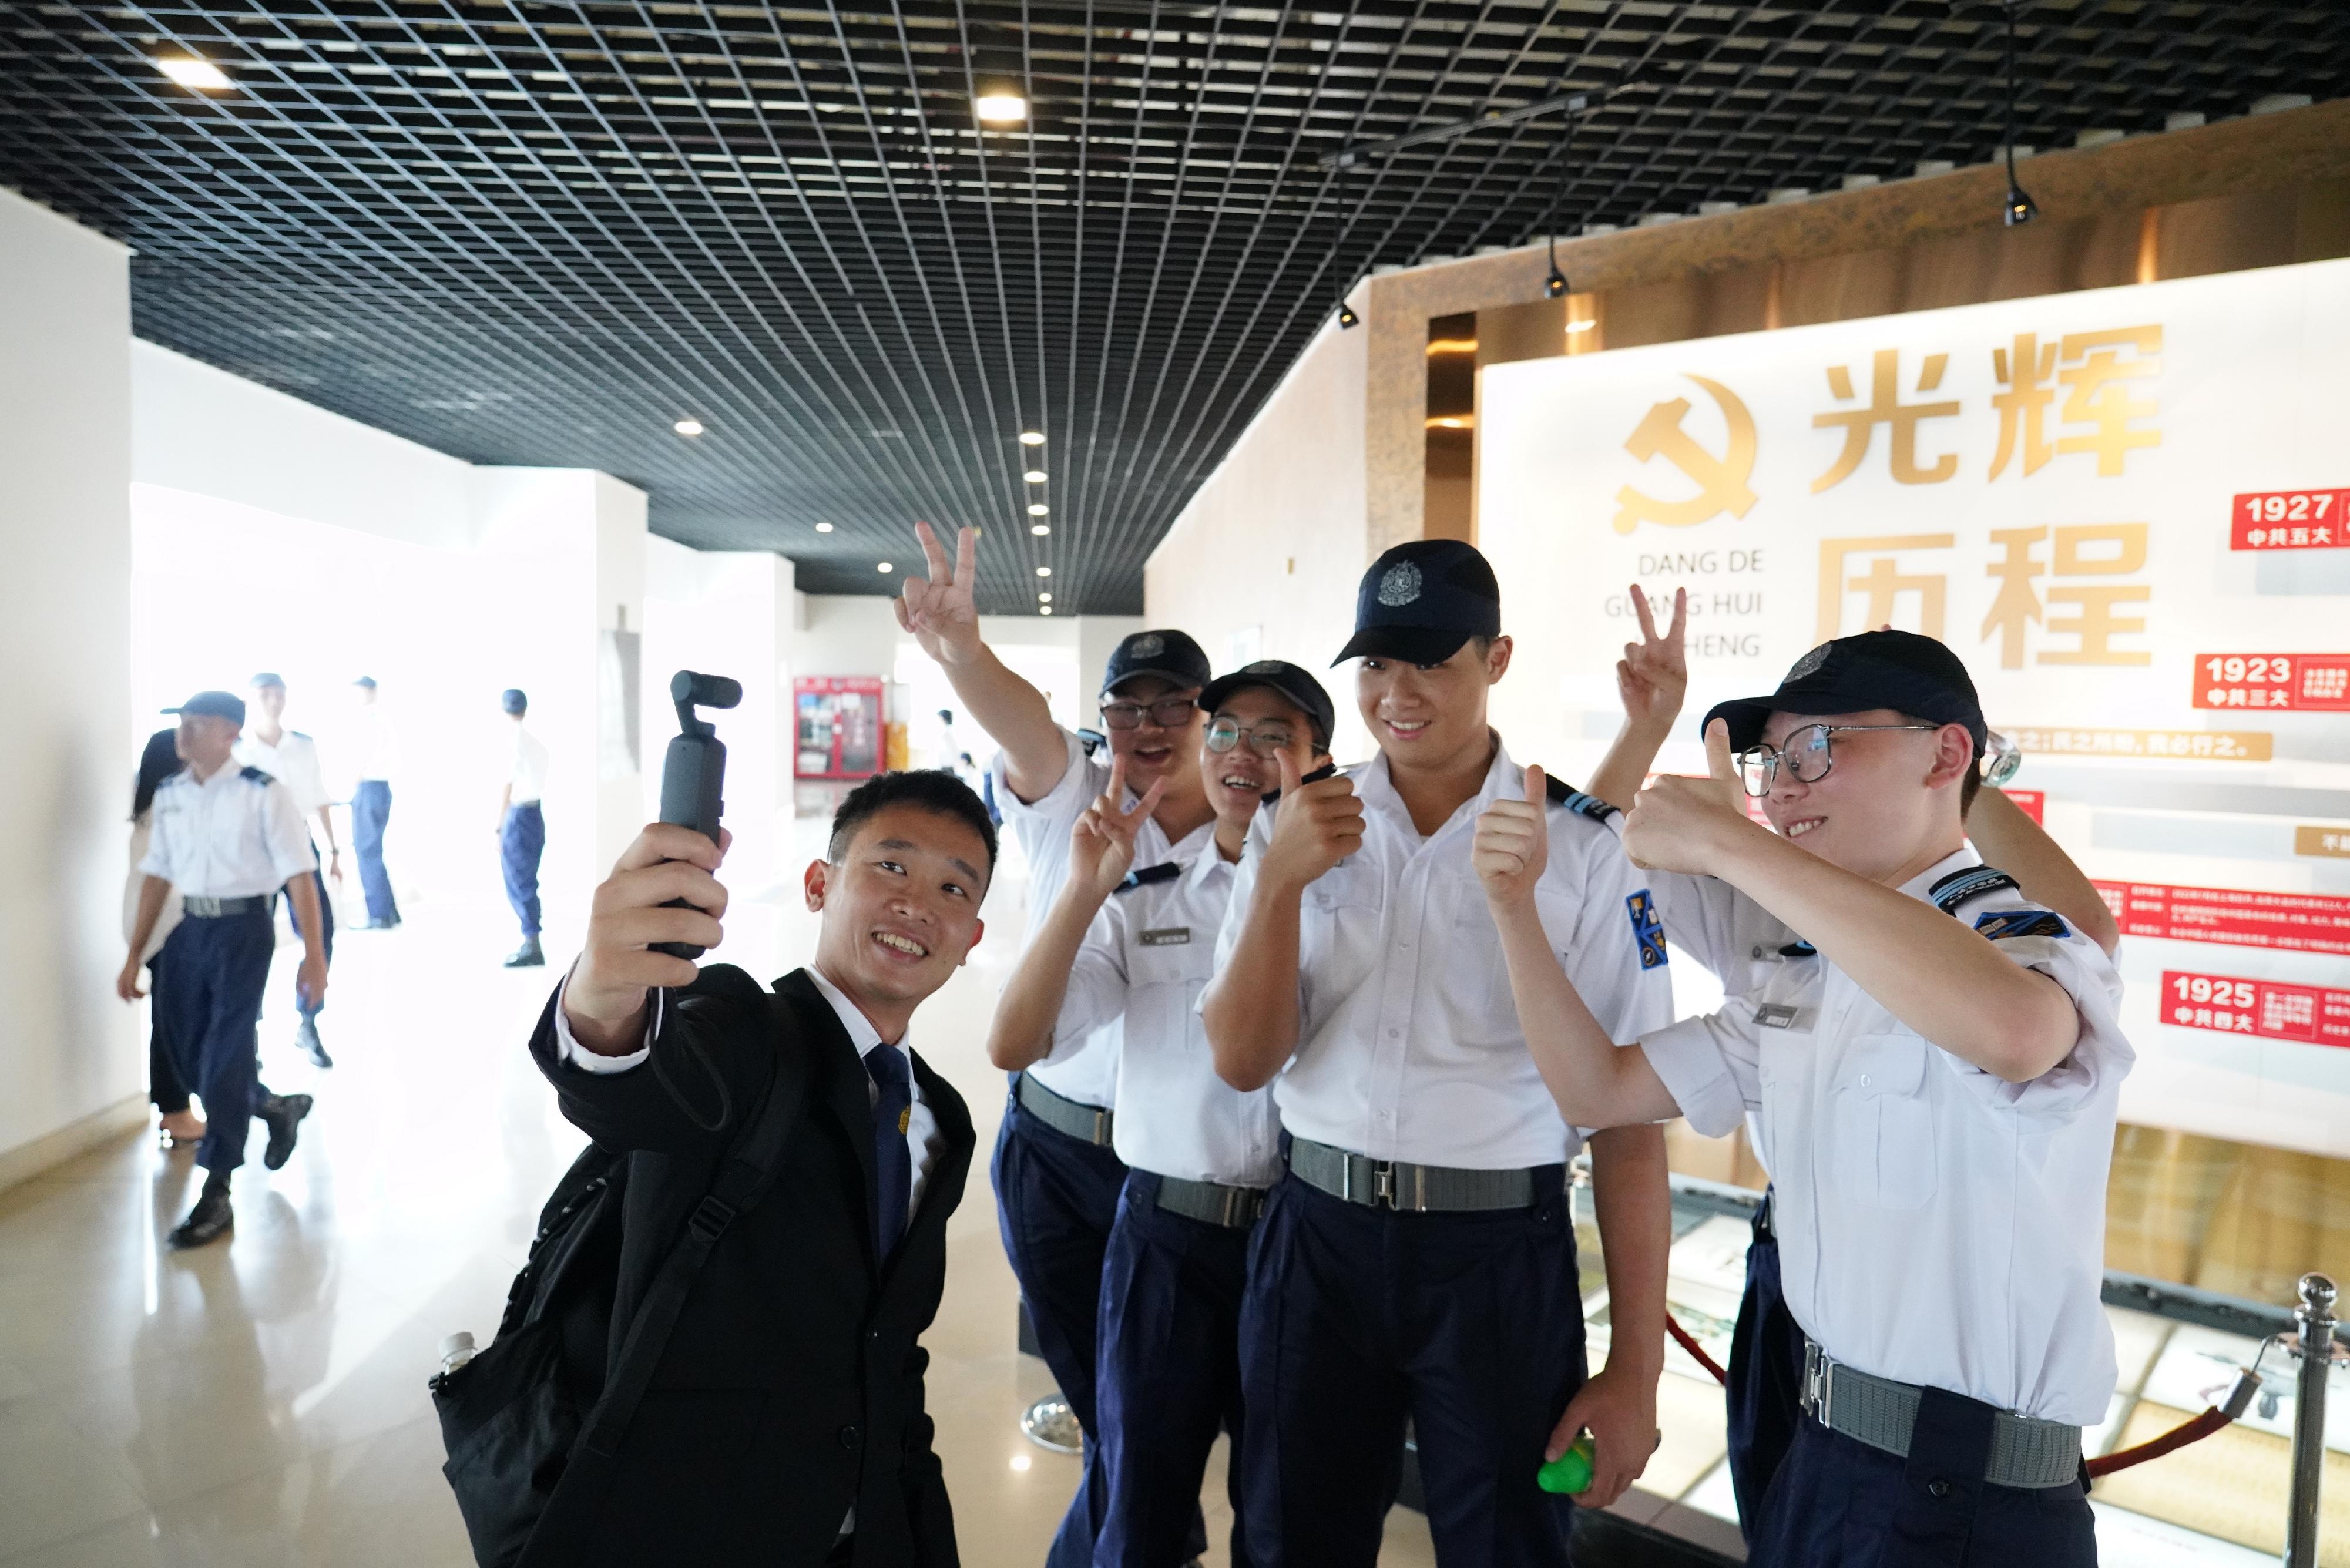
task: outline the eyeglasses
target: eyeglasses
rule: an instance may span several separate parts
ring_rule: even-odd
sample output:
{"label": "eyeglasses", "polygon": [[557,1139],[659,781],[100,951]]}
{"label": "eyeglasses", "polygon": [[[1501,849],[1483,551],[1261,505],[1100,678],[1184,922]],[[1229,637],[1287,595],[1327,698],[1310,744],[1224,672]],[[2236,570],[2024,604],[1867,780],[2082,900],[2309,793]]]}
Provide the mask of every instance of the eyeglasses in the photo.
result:
{"label": "eyeglasses", "polygon": [[1743,789],[1750,797],[1761,798],[1769,794],[1779,769],[1784,764],[1794,781],[1809,784],[1826,776],[1833,765],[1832,737],[1835,732],[1867,731],[1938,731],[1941,726],[1923,723],[1861,725],[1836,725],[1817,722],[1790,733],[1783,747],[1756,746],[1737,753],[1734,758]]}
{"label": "eyeglasses", "polygon": [[1987,732],[1983,761],[1983,783],[1993,787],[2002,786],[2016,775],[2023,763],[2022,752],[2012,740],[1997,732]]}
{"label": "eyeglasses", "polygon": [[1099,712],[1107,726],[1115,730],[1130,730],[1139,727],[1146,712],[1153,723],[1163,728],[1177,728],[1188,722],[1189,716],[1196,711],[1196,694],[1160,699],[1147,705],[1126,701],[1100,704]]}
{"label": "eyeglasses", "polygon": [[1271,758],[1290,746],[1295,738],[1295,731],[1285,724],[1271,723],[1247,727],[1229,718],[1220,717],[1212,721],[1205,734],[1206,746],[1214,753],[1227,753],[1244,741],[1252,751],[1263,757]]}

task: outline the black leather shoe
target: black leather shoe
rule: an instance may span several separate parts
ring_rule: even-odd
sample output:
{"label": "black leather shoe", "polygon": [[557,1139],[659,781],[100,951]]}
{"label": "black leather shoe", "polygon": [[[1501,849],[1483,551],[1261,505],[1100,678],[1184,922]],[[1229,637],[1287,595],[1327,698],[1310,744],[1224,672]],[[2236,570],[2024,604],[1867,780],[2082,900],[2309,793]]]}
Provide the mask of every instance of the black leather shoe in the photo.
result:
{"label": "black leather shoe", "polygon": [[212,1243],[234,1229],[234,1214],[228,1191],[207,1189],[200,1197],[185,1219],[169,1235],[169,1244],[177,1249],[192,1249]]}
{"label": "black leather shoe", "polygon": [[309,1095],[298,1094],[294,1096],[274,1096],[262,1104],[258,1114],[268,1126],[269,1134],[264,1158],[265,1168],[274,1171],[284,1167],[296,1145],[299,1123],[311,1112],[315,1099]]}
{"label": "black leather shoe", "polygon": [[304,1016],[297,1026],[296,1044],[314,1066],[320,1069],[330,1069],[334,1064],[322,1044],[314,1019]]}
{"label": "black leather shoe", "polygon": [[504,961],[504,967],[510,969],[545,966],[546,960],[541,943],[536,937],[526,938],[521,947]]}

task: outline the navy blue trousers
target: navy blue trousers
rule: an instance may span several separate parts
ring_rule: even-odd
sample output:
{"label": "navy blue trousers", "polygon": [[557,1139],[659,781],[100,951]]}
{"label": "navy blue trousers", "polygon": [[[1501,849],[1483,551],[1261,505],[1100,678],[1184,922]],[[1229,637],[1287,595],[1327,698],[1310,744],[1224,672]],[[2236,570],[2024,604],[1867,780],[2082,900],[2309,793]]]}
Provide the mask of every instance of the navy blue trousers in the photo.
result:
{"label": "navy blue trousers", "polygon": [[1939,1389],[1928,1389],[1906,1460],[1803,1417],[1753,1529],[1748,1562],[1754,1568],[2095,1568],[2096,1546],[2085,1481],[2044,1489],[2019,1489],[1991,1485],[1981,1480],[1991,1449],[1991,1407]]}
{"label": "navy blue trousers", "polygon": [[[331,965],[335,931],[335,925],[331,902],[323,873],[314,869],[312,876],[321,913],[322,938],[326,957]],[[302,993],[297,987],[296,997],[297,1010],[303,1017],[314,1019],[322,1012],[325,1005],[323,998],[314,1002]],[[297,938],[303,935],[295,905],[289,894],[283,895],[290,927]]]}
{"label": "navy blue trousers", "polygon": [[1414,1429],[1430,1527],[1441,1568],[1560,1568],[1570,1563],[1574,1503],[1539,1489],[1535,1478],[1555,1425],[1586,1378],[1585,1339],[1573,1224],[1560,1167],[1541,1169],[1534,1207],[1492,1213],[1399,1213],[1344,1202],[1287,1177],[1274,1190],[1253,1238],[1251,1272],[1241,1321],[1247,1532],[1255,1568],[1370,1568],[1379,1554],[1384,1520],[1398,1492],[1407,1417]]}
{"label": "navy blue trousers", "polygon": [[1200,1500],[1211,1449],[1221,1428],[1233,1434],[1228,1483],[1235,1518],[1231,1552],[1232,1568],[1253,1568],[1242,1490],[1245,1434],[1241,1395],[1239,1319],[1246,1283],[1250,1231],[1203,1223],[1157,1209],[1161,1177],[1136,1168],[1127,1177],[1100,1282],[1097,1470],[1102,1518],[1093,1556],[1096,1568],[1178,1568],[1199,1553]]}
{"label": "navy blue trousers", "polygon": [[383,841],[391,803],[391,790],[384,780],[362,780],[358,783],[350,805],[354,843],[369,922],[395,922],[400,918],[383,861]]}
{"label": "navy blue trousers", "polygon": [[256,1069],[257,1020],[276,942],[275,919],[266,908],[241,915],[182,919],[158,956],[153,999],[180,1079],[204,1101],[207,1131],[197,1150],[197,1164],[224,1174],[243,1164],[244,1146],[260,1096]]}
{"label": "navy blue trousers", "polygon": [[1742,1532],[1752,1537],[1770,1480],[1782,1462],[1802,1417],[1800,1401],[1805,1336],[1786,1306],[1781,1291],[1778,1249],[1762,1210],[1758,1210],[1747,1258],[1745,1287],[1733,1334],[1727,1370],[1728,1461]]}
{"label": "navy blue trousers", "polygon": [[1002,1239],[1045,1361],[1087,1435],[1086,1471],[1047,1557],[1049,1568],[1077,1568],[1091,1561],[1101,1514],[1096,1387],[1098,1314],[1106,1252],[1128,1169],[1110,1147],[1078,1140],[1039,1121],[1017,1103],[1016,1076],[991,1164]]}
{"label": "navy blue trousers", "polygon": [[[169,1115],[187,1111],[190,1106],[190,1092],[180,1075],[171,1050],[165,1028],[165,1011],[159,999],[151,1008],[150,1075],[151,1102],[161,1114]],[[160,987],[161,949],[148,965],[150,995],[156,995]]]}
{"label": "navy blue trousers", "polygon": [[501,864],[506,895],[525,939],[538,936],[542,930],[538,875],[545,845],[545,823],[541,804],[535,801],[509,806],[502,826],[500,838]]}

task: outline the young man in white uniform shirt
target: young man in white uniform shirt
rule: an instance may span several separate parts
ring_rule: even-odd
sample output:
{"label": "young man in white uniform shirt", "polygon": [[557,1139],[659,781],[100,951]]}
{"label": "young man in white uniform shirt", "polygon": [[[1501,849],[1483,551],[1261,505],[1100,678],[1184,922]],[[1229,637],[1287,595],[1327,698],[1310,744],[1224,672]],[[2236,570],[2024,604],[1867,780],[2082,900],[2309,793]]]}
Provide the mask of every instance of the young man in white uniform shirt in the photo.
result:
{"label": "young man in white uniform shirt", "polygon": [[501,695],[501,706],[513,726],[512,751],[503,792],[499,822],[502,874],[507,897],[521,927],[523,944],[504,961],[506,968],[539,967],[546,963],[541,941],[542,910],[538,889],[538,873],[546,842],[542,801],[548,764],[547,747],[526,729],[527,698],[519,689],[506,689]]}
{"label": "young man in white uniform shirt", "polygon": [[1097,1568],[1178,1568],[1194,1555],[1190,1538],[1211,1448],[1221,1428],[1233,1438],[1228,1480],[1235,1515],[1231,1553],[1235,1568],[1253,1568],[1241,1490],[1246,1428],[1241,1396],[1239,1324],[1251,1232],[1281,1168],[1278,1116],[1269,1090],[1237,1091],[1220,1080],[1195,1004],[1213,970],[1215,946],[1249,829],[1288,759],[1292,774],[1310,774],[1326,762],[1335,711],[1319,682],[1298,666],[1266,659],[1209,684],[1199,700],[1210,721],[1199,771],[1216,818],[1154,867],[1137,863],[1133,843],[1161,786],[1129,803],[1121,765],[1070,836],[1070,873],[1000,999],[989,1046],[997,1066],[1021,1070],[1113,1021],[1121,1023],[1114,1145],[1129,1169],[1109,1241],[1099,1300]]}
{"label": "young man in white uniform shirt", "polygon": [[[330,808],[331,799],[313,738],[286,728],[281,721],[287,692],[281,676],[265,670],[252,677],[250,707],[257,715],[235,744],[234,760],[241,765],[256,768],[279,781],[292,793],[303,819],[316,819],[329,848],[325,869],[312,871],[320,910],[324,950],[331,966],[335,931],[333,909],[325,877],[330,875],[339,884],[342,875]],[[334,1065],[317,1032],[317,1020],[324,1006],[323,996],[298,999],[296,1044],[313,1065],[325,1070]],[[289,900],[288,910],[297,939],[303,936],[299,916]],[[313,858],[317,854],[317,837],[312,836]]]}
{"label": "young man in white uniform shirt", "polygon": [[[1249,1544],[1260,1568],[1358,1568],[1377,1556],[1409,1418],[1441,1568],[1567,1563],[1575,1503],[1539,1488],[1536,1472],[1588,1426],[1597,1445],[1589,1504],[1612,1502],[1643,1469],[1656,1440],[1670,1203],[1661,1129],[1623,1128],[1593,1140],[1596,1202],[1609,1285],[1610,1348],[1605,1372],[1586,1381],[1582,1299],[1565,1169],[1584,1139],[1555,1110],[1521,1032],[1470,849],[1474,822],[1490,799],[1521,790],[1523,774],[1486,722],[1488,691],[1510,663],[1492,567],[1471,545],[1440,539],[1397,545],[1373,564],[1359,589],[1356,633],[1340,658],[1361,657],[1357,701],[1380,757],[1319,783],[1286,781],[1279,805],[1253,829],[1201,1009],[1220,1074],[1237,1089],[1273,1084],[1287,1140],[1287,1169],[1258,1225],[1242,1324]],[[1638,1033],[1670,1017],[1666,951],[1648,896],[1604,822],[1608,807],[1563,788],[1544,802],[1555,825],[1541,896],[1547,938],[1619,1026]]]}
{"label": "young man in white uniform shirt", "polygon": [[281,888],[288,894],[306,937],[296,994],[322,1001],[328,983],[322,914],[314,881],[316,857],[293,794],[267,774],[233,760],[245,704],[232,693],[206,691],[170,712],[180,715],[179,753],[189,765],[157,789],[141,895],[116,991],[125,1001],[137,998],[145,945],[170,893],[180,893],[183,917],[162,949],[155,999],[182,1079],[204,1102],[207,1127],[196,1158],[208,1178],[195,1205],[169,1238],[174,1247],[203,1246],[234,1228],[229,1186],[255,1118],[270,1127],[265,1166],[277,1169],[293,1151],[296,1125],[311,1106],[307,1096],[262,1100],[256,1090],[256,1022],[275,947],[274,900]]}
{"label": "young man in white uniform shirt", "polygon": [[[1029,866],[1028,925],[1034,933],[1066,877],[1071,829],[1108,784],[1113,759],[1123,763],[1129,793],[1164,784],[1135,844],[1139,862],[1152,866],[1173,857],[1178,845],[1206,831],[1214,817],[1198,777],[1197,759],[1206,716],[1195,705],[1211,673],[1204,652],[1181,631],[1146,631],[1126,638],[1112,653],[1101,686],[1101,716],[1110,758],[1090,756],[1076,736],[1055,723],[1044,695],[1002,663],[980,638],[973,590],[976,533],[962,529],[952,564],[927,523],[917,525],[930,576],[908,578],[896,609],[899,624],[945,671],[966,713],[1003,746],[990,767],[995,802],[1020,841]],[[1095,1398],[1097,1305],[1106,1251],[1127,1171],[1113,1148],[1118,1029],[1113,1022],[1065,1058],[1038,1064],[1015,1075],[991,1168],[1003,1239],[1044,1358],[1085,1433],[1097,1431]],[[1083,1568],[1093,1557],[1099,1457],[1088,1436],[1088,1474],[1069,1507],[1047,1559],[1053,1568]],[[1203,1524],[1192,1544],[1204,1550]]]}
{"label": "young man in white uniform shirt", "polygon": [[[2101,946],[1964,846],[1963,824],[1986,732],[1971,681],[1955,655],[1932,639],[1882,630],[1835,640],[1807,653],[1772,696],[1718,705],[1706,722],[1711,779],[1661,778],[1640,796],[1624,828],[1627,851],[1646,865],[1716,876],[1806,935],[1812,952],[1770,969],[1747,993],[1619,1049],[1534,939],[1513,860],[1540,846],[1528,823],[1495,812],[1479,846],[1527,1033],[1567,1115],[1598,1126],[1679,1114],[1715,1137],[1758,1111],[1786,1302],[1809,1340],[1802,1424],[1754,1521],[1750,1561],[1759,1564],[2094,1564],[2079,1428],[2104,1418],[2115,1384],[2115,1349],[2100,1300],[2106,1185],[2119,1085],[2135,1057],[2116,1020],[2121,985]],[[1740,788],[1762,797],[1776,835],[1745,817]]]}

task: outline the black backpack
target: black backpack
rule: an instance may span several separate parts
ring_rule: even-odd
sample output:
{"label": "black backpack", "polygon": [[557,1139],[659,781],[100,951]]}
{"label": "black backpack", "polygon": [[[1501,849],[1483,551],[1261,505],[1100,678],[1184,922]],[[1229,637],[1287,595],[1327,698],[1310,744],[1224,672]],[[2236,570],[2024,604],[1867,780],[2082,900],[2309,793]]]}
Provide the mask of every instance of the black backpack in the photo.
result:
{"label": "black backpack", "polygon": [[545,1206],[527,1261],[514,1281],[496,1335],[471,1361],[430,1381],[448,1456],[444,1468],[481,1568],[549,1568],[578,1560],[595,1501],[608,1490],[621,1441],[672,1331],[696,1275],[730,1224],[758,1203],[772,1184],[787,1132],[799,1115],[804,1085],[796,1075],[778,1073],[759,1115],[739,1134],[724,1166],[658,1269],[616,1353],[611,1353],[629,1158],[591,1145],[566,1173]]}

